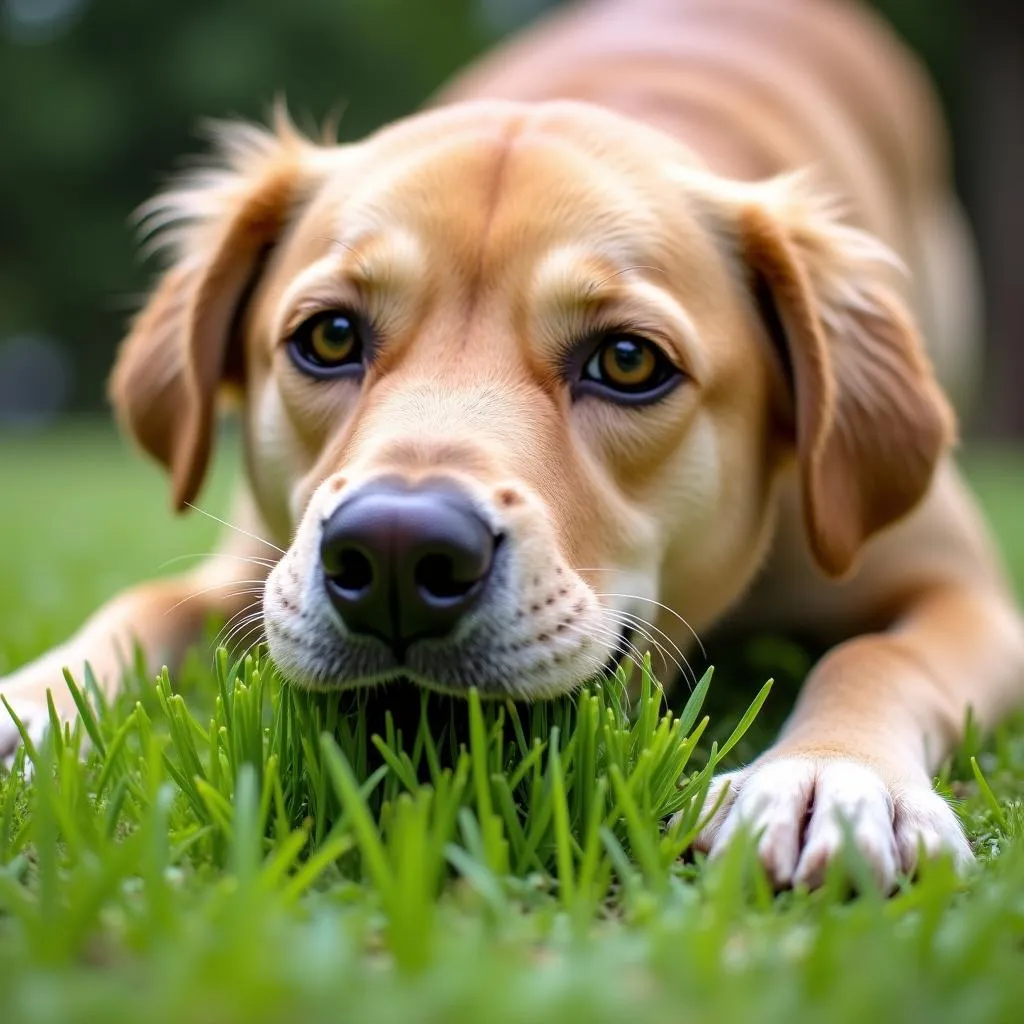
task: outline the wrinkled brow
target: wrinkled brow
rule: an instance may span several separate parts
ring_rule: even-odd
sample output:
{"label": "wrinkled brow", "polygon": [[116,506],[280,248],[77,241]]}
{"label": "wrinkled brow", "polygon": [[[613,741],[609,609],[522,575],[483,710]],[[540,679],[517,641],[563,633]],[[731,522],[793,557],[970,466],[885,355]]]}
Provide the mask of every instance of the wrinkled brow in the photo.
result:
{"label": "wrinkled brow", "polygon": [[385,231],[364,231],[349,238],[331,236],[332,249],[338,257],[339,270],[363,293],[391,292],[408,287],[421,273],[426,261],[422,247],[413,234],[399,229]]}
{"label": "wrinkled brow", "polygon": [[286,318],[335,306],[346,307],[355,305],[383,331],[397,330],[410,317],[424,287],[424,268],[426,264],[422,248],[413,235],[401,231],[367,232],[349,238],[327,236],[330,243],[327,253],[300,273],[290,284],[283,298]]}
{"label": "wrinkled brow", "polygon": [[565,308],[575,306],[599,306],[621,298],[625,278],[641,272],[664,276],[664,271],[653,265],[622,260],[609,255],[581,251],[572,247],[555,250],[541,262],[534,274],[532,285],[532,300],[537,308]]}
{"label": "wrinkled brow", "polygon": [[533,276],[530,298],[542,342],[547,347],[558,347],[588,331],[596,317],[608,311],[614,319],[623,319],[622,326],[633,327],[668,348],[692,375],[699,376],[704,362],[699,351],[697,330],[691,318],[667,290],[666,274],[660,267],[650,264],[617,260],[604,254],[583,252],[574,248],[564,248],[551,253],[538,267]]}

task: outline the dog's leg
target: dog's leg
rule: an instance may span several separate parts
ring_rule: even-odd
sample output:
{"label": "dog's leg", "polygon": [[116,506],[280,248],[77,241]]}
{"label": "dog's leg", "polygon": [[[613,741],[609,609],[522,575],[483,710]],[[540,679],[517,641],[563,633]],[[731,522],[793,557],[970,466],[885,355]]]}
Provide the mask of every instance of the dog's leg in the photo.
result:
{"label": "dog's leg", "polygon": [[760,857],[776,885],[820,884],[827,864],[842,851],[846,828],[885,890],[894,888],[898,871],[913,872],[921,847],[927,855],[945,851],[962,864],[972,856],[953,811],[932,788],[929,775],[960,738],[968,707],[982,727],[989,727],[1021,696],[1024,673],[1024,630],[1011,598],[993,586],[946,586],[917,598],[887,633],[860,636],[832,650],[813,671],[778,742],[749,767],[718,779],[709,800],[717,800],[726,785],[730,792],[700,837],[698,847],[717,855],[741,826],[758,835]]}
{"label": "dog's leg", "polygon": [[[47,690],[51,693],[58,714],[64,719],[73,719],[77,710],[62,676],[67,667],[81,687],[87,663],[107,698],[116,694],[137,645],[150,672],[156,673],[162,665],[175,666],[211,615],[230,620],[260,606],[262,586],[276,551],[254,537],[234,532],[220,551],[190,573],[145,583],[119,594],[96,612],[72,638],[0,681],[0,692],[9,702],[32,736],[40,736],[48,723]],[[4,708],[0,707],[0,756],[8,756],[21,740],[18,731]]]}

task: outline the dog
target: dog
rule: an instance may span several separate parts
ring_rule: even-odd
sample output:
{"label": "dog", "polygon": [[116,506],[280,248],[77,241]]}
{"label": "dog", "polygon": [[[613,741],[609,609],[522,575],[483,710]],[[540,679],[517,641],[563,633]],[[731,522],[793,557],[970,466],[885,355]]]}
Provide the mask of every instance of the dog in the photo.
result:
{"label": "dog", "polygon": [[197,499],[213,444],[218,405],[235,395],[243,428],[245,479],[222,550],[197,570],[130,589],[99,610],[68,642],[8,677],[1,690],[32,730],[45,726],[48,689],[61,715],[74,717],[60,674],[89,664],[108,695],[118,689],[123,653],[136,643],[152,668],[177,662],[210,615],[242,615],[255,573],[267,646],[283,674],[300,688],[351,688],[401,676],[432,689],[538,700],[573,691],[644,638],[685,654],[710,629],[800,629],[832,645],[809,676],[777,741],[753,763],[716,781],[699,847],[715,857],[744,828],[757,834],[759,857],[776,886],[817,885],[849,836],[886,890],[923,855],[972,856],[953,809],[931,788],[931,771],[959,740],[967,713],[988,727],[1023,695],[1024,628],[1001,564],[952,459],[953,403],[970,403],[977,374],[979,325],[971,244],[949,182],[947,145],[933,95],[918,65],[874,14],[839,0],[595,0],[557,12],[456,79],[421,112],[349,145],[309,140],[279,110],[271,128],[224,126],[215,162],[148,204],[143,224],[170,262],[119,351],[109,393],[123,428],[168,471],[178,510]]}

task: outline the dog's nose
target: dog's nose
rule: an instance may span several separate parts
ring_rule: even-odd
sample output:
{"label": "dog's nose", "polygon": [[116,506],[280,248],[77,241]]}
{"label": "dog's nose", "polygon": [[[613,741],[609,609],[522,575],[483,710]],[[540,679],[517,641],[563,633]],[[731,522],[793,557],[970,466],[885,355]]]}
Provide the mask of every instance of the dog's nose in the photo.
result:
{"label": "dog's nose", "polygon": [[411,641],[426,637],[440,637],[449,633],[480,597],[492,565],[497,539],[467,498],[454,484],[438,480],[410,488],[395,480],[383,480],[366,486],[342,503],[323,525],[320,554],[328,596],[351,632],[378,636],[401,658]]}

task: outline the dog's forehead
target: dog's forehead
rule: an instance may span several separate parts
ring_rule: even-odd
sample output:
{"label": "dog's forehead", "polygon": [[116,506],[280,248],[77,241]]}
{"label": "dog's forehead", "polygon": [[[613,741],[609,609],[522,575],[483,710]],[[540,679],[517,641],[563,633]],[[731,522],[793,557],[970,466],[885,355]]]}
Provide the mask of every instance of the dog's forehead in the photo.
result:
{"label": "dog's forehead", "polygon": [[416,239],[429,258],[468,263],[479,270],[492,261],[504,266],[565,246],[589,250],[614,265],[667,259],[680,235],[699,233],[699,224],[671,174],[678,153],[655,133],[633,132],[637,137],[608,137],[615,124],[591,123],[576,110],[558,117],[515,114],[466,120],[431,113],[361,143],[355,160],[325,186],[332,237],[348,244],[393,232]]}

